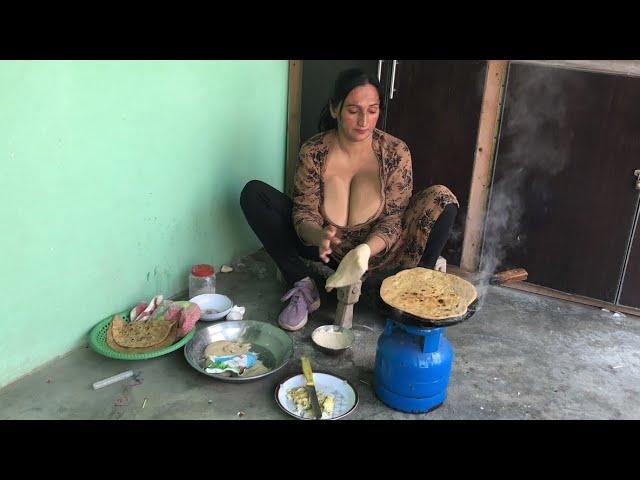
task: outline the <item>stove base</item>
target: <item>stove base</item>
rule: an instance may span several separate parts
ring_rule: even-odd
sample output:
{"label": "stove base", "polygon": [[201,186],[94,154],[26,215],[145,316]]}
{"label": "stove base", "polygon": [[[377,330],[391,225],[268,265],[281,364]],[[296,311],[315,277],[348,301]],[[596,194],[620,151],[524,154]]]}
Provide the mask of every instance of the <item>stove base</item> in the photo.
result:
{"label": "stove base", "polygon": [[418,398],[403,397],[388,390],[381,386],[376,382],[374,382],[374,390],[377,397],[384,403],[395,410],[407,413],[428,413],[442,406],[446,398],[446,390],[432,397]]}
{"label": "stove base", "polygon": [[453,349],[444,335],[445,328],[418,328],[404,325],[388,318],[385,329],[378,341],[374,371],[373,389],[377,397],[384,403],[394,409],[410,413],[427,413],[443,403],[446,398],[446,393],[451,371],[454,354]]}

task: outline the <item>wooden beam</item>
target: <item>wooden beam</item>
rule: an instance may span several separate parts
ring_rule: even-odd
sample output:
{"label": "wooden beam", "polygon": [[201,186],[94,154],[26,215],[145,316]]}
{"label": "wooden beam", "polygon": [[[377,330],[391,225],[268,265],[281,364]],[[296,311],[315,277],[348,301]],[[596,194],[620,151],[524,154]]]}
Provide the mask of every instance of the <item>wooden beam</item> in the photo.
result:
{"label": "wooden beam", "polygon": [[586,71],[633,76],[640,76],[640,61],[636,60],[512,60],[512,63],[535,64],[544,66]]}
{"label": "wooden beam", "polygon": [[[501,285],[503,287],[554,298],[575,303],[606,309],[612,312],[619,312],[636,317],[640,317],[640,309],[618,305],[611,303],[583,296],[570,294],[546,287],[533,284],[526,282],[514,282]],[[473,283],[476,275],[453,265],[447,265],[447,272],[465,279]]]}
{"label": "wooden beam", "polygon": [[300,144],[301,101],[302,87],[302,60],[289,60],[288,95],[287,139],[285,173],[285,193],[291,197],[292,192],[293,180]]}
{"label": "wooden beam", "polygon": [[504,60],[490,60],[488,64],[485,82],[473,171],[465,227],[460,266],[464,270],[472,272],[477,270],[480,262],[481,249],[485,218],[491,178],[494,154],[497,140],[500,112],[503,99],[508,61]]}
{"label": "wooden beam", "polygon": [[604,308],[613,312],[619,312],[637,317],[640,317],[640,309],[622,306],[599,300],[581,296],[566,293],[546,287],[540,286],[526,282],[516,282],[512,284],[503,284],[504,287],[510,288],[526,292],[550,297],[600,308]]}

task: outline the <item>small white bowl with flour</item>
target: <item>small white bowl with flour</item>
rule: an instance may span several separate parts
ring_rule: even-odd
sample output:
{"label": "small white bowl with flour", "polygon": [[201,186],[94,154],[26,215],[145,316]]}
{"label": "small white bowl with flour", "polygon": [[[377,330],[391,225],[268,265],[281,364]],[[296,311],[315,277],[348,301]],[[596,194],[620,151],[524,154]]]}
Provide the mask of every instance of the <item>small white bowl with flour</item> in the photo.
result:
{"label": "small white bowl with flour", "polygon": [[191,302],[198,304],[201,310],[201,315],[200,320],[208,321],[223,320],[233,307],[233,301],[227,296],[219,294],[201,294],[190,299]]}
{"label": "small white bowl with flour", "polygon": [[342,353],[353,345],[355,338],[354,333],[349,329],[335,325],[324,325],[315,329],[312,334],[311,337],[313,344],[321,351],[328,354],[334,355]]}

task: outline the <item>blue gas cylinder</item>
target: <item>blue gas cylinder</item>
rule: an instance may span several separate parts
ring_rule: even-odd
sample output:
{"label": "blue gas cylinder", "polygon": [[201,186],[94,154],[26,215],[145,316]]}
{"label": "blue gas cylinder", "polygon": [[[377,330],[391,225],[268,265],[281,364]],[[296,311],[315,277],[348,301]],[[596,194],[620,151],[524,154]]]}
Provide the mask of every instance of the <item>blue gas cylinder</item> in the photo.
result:
{"label": "blue gas cylinder", "polygon": [[378,340],[374,376],[374,390],[378,398],[390,407],[400,411],[412,413],[422,413],[430,411],[444,402],[449,381],[454,355],[452,347],[444,335],[446,328],[419,328],[406,325],[388,319],[385,328]]}

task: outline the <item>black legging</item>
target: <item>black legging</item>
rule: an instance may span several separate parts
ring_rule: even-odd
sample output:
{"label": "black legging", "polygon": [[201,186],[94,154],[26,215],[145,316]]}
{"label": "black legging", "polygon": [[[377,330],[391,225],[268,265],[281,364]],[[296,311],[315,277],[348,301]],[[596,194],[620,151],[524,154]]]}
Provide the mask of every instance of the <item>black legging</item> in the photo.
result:
{"label": "black legging", "polygon": [[[293,202],[289,197],[262,181],[252,180],[246,184],[241,193],[240,204],[248,223],[282,273],[288,284],[292,284],[308,276],[309,272],[301,257],[311,260],[320,261],[317,246],[305,246],[300,240],[294,228],[292,220],[292,212]],[[448,239],[457,211],[456,204],[448,204],[436,221],[428,239],[420,265],[429,268],[433,268]],[[339,264],[331,257],[328,266],[335,270]]]}
{"label": "black legging", "polygon": [[458,207],[452,203],[448,203],[445,207],[440,215],[435,222],[427,240],[426,246],[419,265],[432,269],[434,268],[437,260],[445,246],[450,234],[458,212]]}

